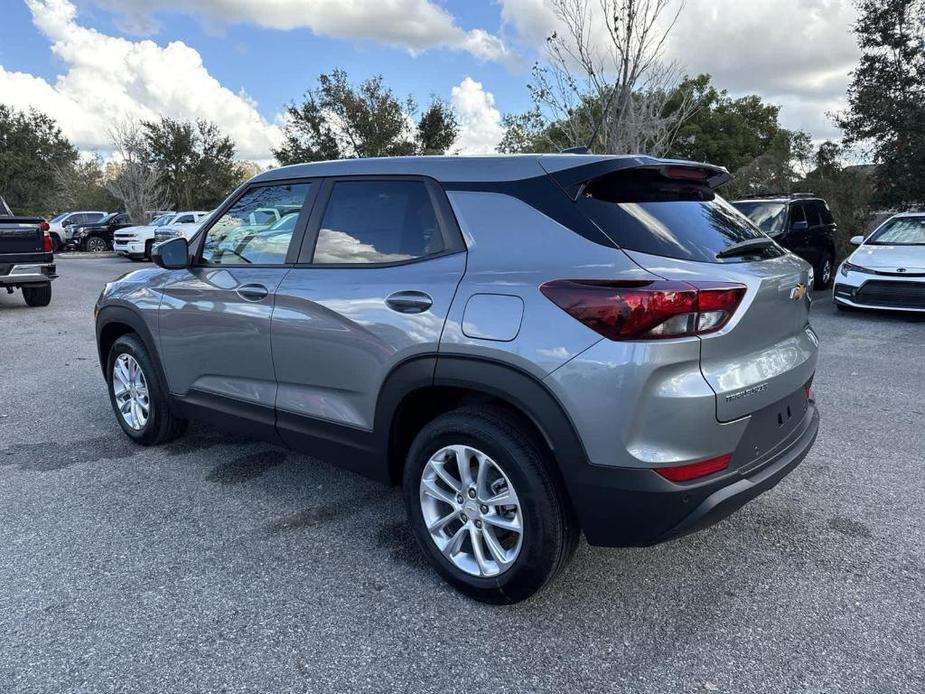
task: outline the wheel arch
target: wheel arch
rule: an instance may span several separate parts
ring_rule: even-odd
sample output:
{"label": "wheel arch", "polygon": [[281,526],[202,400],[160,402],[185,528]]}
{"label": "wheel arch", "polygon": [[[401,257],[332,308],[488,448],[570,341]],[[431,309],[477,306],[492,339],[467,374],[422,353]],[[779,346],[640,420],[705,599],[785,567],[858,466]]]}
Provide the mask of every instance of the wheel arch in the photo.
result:
{"label": "wheel arch", "polygon": [[132,333],[137,335],[142,341],[157,367],[161,368],[155,342],[148,326],[142,317],[132,310],[122,306],[108,306],[101,309],[96,320],[96,333],[98,354],[101,368],[105,374],[107,360],[112,346],[119,337]]}
{"label": "wheel arch", "polygon": [[587,456],[573,423],[555,396],[539,379],[516,367],[489,359],[478,357],[440,355],[406,362],[394,369],[386,381],[376,411],[376,431],[381,433],[387,452],[388,477],[394,484],[400,481],[406,453],[415,434],[424,424],[442,413],[463,405],[482,402],[499,404],[521,418],[549,450],[567,490],[571,469],[587,463]]}

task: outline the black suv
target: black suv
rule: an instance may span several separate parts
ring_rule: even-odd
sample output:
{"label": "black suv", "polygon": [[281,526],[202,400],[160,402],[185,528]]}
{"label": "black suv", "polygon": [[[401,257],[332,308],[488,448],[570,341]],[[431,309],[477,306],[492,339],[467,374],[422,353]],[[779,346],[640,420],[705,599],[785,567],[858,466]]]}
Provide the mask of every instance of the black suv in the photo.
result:
{"label": "black suv", "polygon": [[111,249],[115,231],[132,225],[128,213],[123,212],[119,213],[111,213],[95,223],[78,226],[75,230],[69,242],[77,250],[101,253]]}
{"label": "black suv", "polygon": [[764,232],[785,248],[812,264],[814,271],[814,289],[823,289],[828,287],[834,275],[835,261],[835,242],[836,224],[825,201],[811,194],[792,194],[786,195],[763,196],[735,201],[733,205]]}

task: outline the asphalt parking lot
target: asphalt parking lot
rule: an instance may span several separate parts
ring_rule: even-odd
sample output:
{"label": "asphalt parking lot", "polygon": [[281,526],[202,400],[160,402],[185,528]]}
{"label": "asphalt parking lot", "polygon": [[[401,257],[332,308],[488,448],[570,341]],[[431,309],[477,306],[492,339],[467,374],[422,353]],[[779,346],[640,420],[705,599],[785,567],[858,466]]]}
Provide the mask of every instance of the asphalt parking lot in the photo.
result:
{"label": "asphalt parking lot", "polygon": [[419,556],[406,525],[399,493],[310,458],[198,426],[166,448],[142,449],[127,441],[113,418],[96,357],[91,309],[103,283],[135,267],[123,259],[63,258],[49,308],[27,309],[20,295],[0,294],[0,692],[190,691],[561,692],[923,692],[925,684],[925,320],[875,314],[839,314],[826,297],[816,298],[812,321],[823,342],[815,388],[823,419],[818,441],[803,465],[773,490],[706,532],[648,549],[604,550],[582,545],[560,580],[535,599],[513,607],[488,607],[467,600],[442,583]]}

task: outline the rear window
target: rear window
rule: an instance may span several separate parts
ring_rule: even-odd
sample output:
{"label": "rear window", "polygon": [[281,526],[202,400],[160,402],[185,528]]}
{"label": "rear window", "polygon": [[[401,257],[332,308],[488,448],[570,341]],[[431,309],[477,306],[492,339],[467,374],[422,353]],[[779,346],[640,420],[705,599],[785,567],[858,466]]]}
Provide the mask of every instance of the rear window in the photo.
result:
{"label": "rear window", "polygon": [[589,183],[578,201],[584,213],[621,247],[649,254],[701,262],[742,262],[781,255],[781,251],[772,247],[750,255],[718,259],[717,254],[738,243],[764,237],[761,231],[742,214],[706,186],[696,182],[670,180],[651,170],[618,171],[601,177]]}

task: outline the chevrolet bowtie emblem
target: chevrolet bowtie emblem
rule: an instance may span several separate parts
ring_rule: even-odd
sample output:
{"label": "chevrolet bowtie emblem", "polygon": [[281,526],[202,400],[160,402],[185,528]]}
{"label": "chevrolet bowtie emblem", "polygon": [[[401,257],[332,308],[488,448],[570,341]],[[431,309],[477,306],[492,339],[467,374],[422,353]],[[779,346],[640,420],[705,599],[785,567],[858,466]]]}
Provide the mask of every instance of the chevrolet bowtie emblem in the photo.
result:
{"label": "chevrolet bowtie emblem", "polygon": [[807,288],[802,282],[795,287],[791,290],[790,295],[790,299],[797,301],[802,300],[806,296]]}

